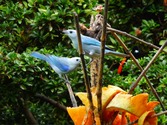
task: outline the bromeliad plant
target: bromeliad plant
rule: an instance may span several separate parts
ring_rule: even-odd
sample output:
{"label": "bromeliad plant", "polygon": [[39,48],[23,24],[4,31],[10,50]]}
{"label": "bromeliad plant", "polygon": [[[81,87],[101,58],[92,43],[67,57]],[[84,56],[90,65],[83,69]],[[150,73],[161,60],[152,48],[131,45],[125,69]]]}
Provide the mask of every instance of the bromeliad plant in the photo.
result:
{"label": "bromeliad plant", "polygon": [[[104,125],[112,124],[113,125],[125,125],[134,123],[136,125],[157,125],[157,117],[155,116],[154,107],[158,105],[159,103],[158,101],[154,101],[148,102],[148,94],[146,93],[142,93],[134,96],[130,94],[129,94],[120,88],[116,86],[112,86],[110,85],[107,87],[103,87],[102,90],[102,120]],[[81,99],[81,100],[84,105],[85,106],[73,107],[68,107],[67,110],[75,125],[93,125],[94,121],[97,125],[101,125],[97,111],[98,111],[97,101],[97,97],[96,93],[97,89],[96,87],[92,88],[91,87],[91,92],[94,106],[94,110],[93,111],[88,107],[90,107],[89,102],[87,98],[87,93],[83,92],[79,92],[75,94]],[[93,116],[94,113],[94,118]]]}

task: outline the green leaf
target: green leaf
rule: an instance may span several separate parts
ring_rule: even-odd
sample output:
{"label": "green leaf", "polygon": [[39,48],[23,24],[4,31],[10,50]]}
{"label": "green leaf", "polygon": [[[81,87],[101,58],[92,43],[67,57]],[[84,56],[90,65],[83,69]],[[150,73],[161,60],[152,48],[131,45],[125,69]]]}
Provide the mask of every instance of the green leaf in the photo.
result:
{"label": "green leaf", "polygon": [[26,90],[27,89],[25,85],[20,85],[20,87],[22,90]]}
{"label": "green leaf", "polygon": [[[159,43],[159,45],[163,45],[167,40],[161,40]],[[167,47],[166,47],[162,50],[167,51]]]}
{"label": "green leaf", "polygon": [[47,13],[47,10],[42,8],[38,8],[38,11],[45,14]]}

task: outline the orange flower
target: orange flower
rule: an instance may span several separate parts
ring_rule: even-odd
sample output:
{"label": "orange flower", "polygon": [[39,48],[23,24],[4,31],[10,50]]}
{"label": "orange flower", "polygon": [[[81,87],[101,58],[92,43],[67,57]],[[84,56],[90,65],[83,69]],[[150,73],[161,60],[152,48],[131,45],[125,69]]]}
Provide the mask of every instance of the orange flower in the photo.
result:
{"label": "orange flower", "polygon": [[93,124],[93,116],[92,118],[93,115],[92,114],[93,112],[85,108],[87,107],[84,106],[78,106],[80,107],[67,108],[67,110],[69,114],[73,121],[74,121],[75,125],[82,125],[83,122],[84,124],[85,125],[91,125],[92,122]]}
{"label": "orange flower", "polygon": [[[110,109],[126,111],[133,114],[137,116],[141,116],[144,112],[146,112],[149,107],[148,108],[149,104],[151,106],[154,105],[155,107],[158,102],[147,103],[148,99],[148,94],[146,93],[139,94],[135,96],[130,95],[132,94],[118,93],[120,94],[117,94],[109,104],[108,103],[107,109]],[[151,109],[153,108],[152,106]],[[141,110],[138,110],[139,109]]]}
{"label": "orange flower", "polygon": [[[77,107],[68,107],[67,110],[70,116],[75,124],[76,125],[92,125],[94,119],[93,118],[93,111],[88,108],[84,106],[81,106]],[[95,116],[95,119],[96,125],[100,125],[100,122],[99,117]]]}
{"label": "orange flower", "polygon": [[156,114],[155,113],[152,109],[152,111],[148,111],[142,114],[143,115],[139,118],[138,123],[138,125],[157,125],[157,117],[151,117]]}
{"label": "orange flower", "polygon": [[[133,96],[130,94],[128,94],[124,91],[118,87],[109,85],[108,87],[103,87],[102,90],[102,112],[103,116],[102,119],[105,125],[111,123],[114,125],[126,125],[128,121],[132,122],[136,120],[138,120],[138,125],[156,125],[157,123],[157,118],[155,117],[150,117],[155,114],[153,110],[155,106],[159,104],[160,103],[156,101],[148,102],[148,94],[146,93],[139,94],[135,96]],[[71,108],[67,108],[67,110],[70,116],[76,125],[92,125],[95,120],[96,124],[96,125],[100,125],[100,122],[97,111],[97,103],[96,88],[92,88],[91,92],[92,94],[92,98],[95,109],[93,111],[89,109],[89,103],[87,97],[87,93],[81,92],[80,92],[76,94],[81,100],[84,105],[84,106],[75,107]]]}
{"label": "orange flower", "polygon": [[[112,86],[110,85],[107,87],[103,87],[102,90],[102,104],[103,108],[105,108],[113,97],[120,92],[122,92],[127,93],[120,88],[116,86]],[[75,94],[80,98],[82,102],[85,106],[89,106],[89,103],[87,97],[87,93],[85,92],[79,92]],[[94,86],[92,89],[92,97],[94,106],[97,107],[97,100],[96,93],[96,89]]]}

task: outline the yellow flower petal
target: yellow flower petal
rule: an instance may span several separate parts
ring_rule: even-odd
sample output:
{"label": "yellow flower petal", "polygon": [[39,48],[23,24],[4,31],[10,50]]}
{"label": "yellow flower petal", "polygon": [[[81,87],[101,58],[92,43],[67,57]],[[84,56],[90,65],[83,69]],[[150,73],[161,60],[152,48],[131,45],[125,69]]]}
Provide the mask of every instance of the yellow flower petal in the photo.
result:
{"label": "yellow flower petal", "polygon": [[126,111],[135,115],[139,117],[140,116],[145,112],[147,111],[147,106],[148,94],[146,93],[139,94],[135,96],[133,96],[129,94],[122,93],[118,93],[111,101],[108,105],[107,108],[108,109],[112,110],[113,109],[121,111],[121,110]]}
{"label": "yellow flower petal", "polygon": [[116,86],[112,86],[110,85],[107,87],[103,87],[102,90],[102,105],[103,109],[105,109],[107,105],[108,105],[115,95],[121,92],[123,93],[127,93],[120,88]]}
{"label": "yellow flower petal", "polygon": [[[105,108],[115,95],[120,92],[124,92],[125,94],[125,91],[124,91],[120,88],[116,86],[112,86],[110,85],[107,87],[103,87],[102,90],[102,104],[103,108]],[[85,92],[79,92],[75,94],[80,98],[80,99],[84,105],[88,107],[89,106],[89,102],[87,98],[87,93]],[[94,88],[96,87],[92,88],[91,92],[92,94],[92,98],[94,106],[97,107],[97,99],[96,92],[96,88]]]}
{"label": "yellow flower petal", "polygon": [[[87,97],[87,93],[85,92],[77,92],[75,95],[79,97],[83,104],[87,107],[89,107],[89,102]],[[94,102],[94,101],[93,100],[93,102]]]}
{"label": "yellow flower petal", "polygon": [[[73,108],[69,107],[68,106],[67,111],[73,121],[75,125],[93,125],[94,122],[93,117],[93,111],[89,109],[84,106],[81,106],[77,107],[71,107]],[[100,120],[98,116],[95,116],[95,119],[96,125],[101,125]]]}
{"label": "yellow flower petal", "polygon": [[138,123],[138,125],[157,125],[157,117],[150,117],[152,116],[156,113],[152,110],[153,111],[148,111],[142,114],[143,115],[139,118]]}
{"label": "yellow flower petal", "polygon": [[83,122],[84,124],[85,125],[89,125],[93,123],[92,116],[92,112],[89,112],[91,111],[86,112],[86,107],[84,106],[80,106],[78,107],[74,107],[72,108],[68,107],[67,109],[68,113],[73,121],[75,125],[82,125]]}

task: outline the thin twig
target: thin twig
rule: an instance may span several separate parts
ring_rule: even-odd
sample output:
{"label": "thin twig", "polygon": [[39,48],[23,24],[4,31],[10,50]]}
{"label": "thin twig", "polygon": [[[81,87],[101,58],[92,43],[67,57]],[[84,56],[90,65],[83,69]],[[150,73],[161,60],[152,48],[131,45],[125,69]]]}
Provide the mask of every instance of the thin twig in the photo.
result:
{"label": "thin twig", "polygon": [[75,98],[74,93],[71,87],[71,84],[67,76],[68,75],[64,75],[64,76],[66,80],[65,82],[69,93],[70,97],[73,107],[77,107],[77,102]]}
{"label": "thin twig", "polygon": [[90,108],[93,112],[94,108],[92,99],[92,96],[90,88],[90,82],[88,78],[87,72],[86,68],[87,70],[85,63],[83,51],[82,47],[82,43],[81,38],[79,26],[79,21],[77,13],[74,13],[76,27],[78,40],[78,45],[80,57],[81,57],[82,67],[84,75],[84,80],[86,88],[88,100],[89,100]]}
{"label": "thin twig", "polygon": [[130,87],[129,93],[132,93],[136,87],[143,76],[148,70],[151,65],[155,60],[164,48],[167,44],[167,40],[160,48],[151,60],[145,68],[141,73],[137,79]]}
{"label": "thin twig", "polygon": [[[125,36],[129,36],[128,37],[140,42],[145,44],[153,48],[158,50],[159,48],[159,47],[155,45],[145,41],[138,38],[123,31],[118,30],[113,28],[107,28],[107,31],[111,31]],[[164,50],[161,51],[165,52],[167,55],[167,52]]]}
{"label": "thin twig", "polygon": [[165,111],[163,111],[159,113],[152,115],[151,118],[161,116],[159,115],[167,114],[167,110]]}
{"label": "thin twig", "polygon": [[[116,33],[112,33],[113,35],[121,45],[124,49],[126,52],[127,53],[129,54],[133,61],[141,71],[142,73],[143,69],[140,65],[136,58],[134,56],[129,50],[127,47],[122,41]],[[144,76],[150,88],[154,95],[160,103],[161,106],[164,111],[165,109],[165,107],[162,102],[159,96],[158,95],[158,94],[152,85],[150,81],[144,73]]]}
{"label": "thin twig", "polygon": [[101,124],[103,123],[102,120],[102,97],[101,99],[102,95],[102,83],[103,73],[104,57],[105,48],[106,34],[106,28],[107,20],[108,4],[108,0],[105,0],[105,4],[104,15],[103,25],[101,39],[101,47],[100,60],[99,75],[98,79],[97,90],[96,94],[97,96],[98,112],[101,123]]}
{"label": "thin twig", "polygon": [[[164,114],[167,114],[167,111],[165,111],[155,114],[148,118],[148,119],[151,118],[157,117]],[[137,123],[138,121],[138,119],[134,121],[127,124],[128,125],[132,125]]]}
{"label": "thin twig", "polygon": [[35,96],[35,97],[39,98],[44,101],[54,106],[55,107],[57,107],[63,110],[63,111],[67,111],[66,107],[58,102],[50,98],[45,96],[46,95],[42,95],[37,93]]}
{"label": "thin twig", "polygon": [[21,107],[21,109],[22,109],[25,116],[27,118],[28,124],[34,125],[38,125],[38,121],[37,121],[32,113],[29,109],[27,105],[27,100],[25,100],[22,98],[18,98],[18,101]]}

